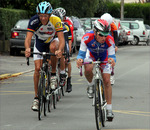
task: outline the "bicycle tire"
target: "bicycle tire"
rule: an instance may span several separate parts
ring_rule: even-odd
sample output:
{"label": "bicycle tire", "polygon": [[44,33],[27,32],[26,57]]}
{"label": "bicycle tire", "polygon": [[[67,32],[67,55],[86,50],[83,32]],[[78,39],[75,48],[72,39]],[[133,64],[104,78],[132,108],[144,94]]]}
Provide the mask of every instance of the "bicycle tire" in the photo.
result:
{"label": "bicycle tire", "polygon": [[51,112],[53,99],[52,100],[52,95],[49,96],[48,107],[48,112]]}
{"label": "bicycle tire", "polygon": [[[105,106],[102,110],[102,126],[105,127],[106,115],[106,108]],[[102,99],[103,99],[102,102],[103,100],[103,105],[106,103],[104,90],[104,86],[102,80],[100,85],[101,85]]]}
{"label": "bicycle tire", "polygon": [[43,82],[44,76],[43,78],[43,73],[40,73],[40,75],[38,87],[38,97],[39,101],[38,110],[38,119],[41,120],[41,116],[43,109],[43,90],[42,92],[43,88]]}
{"label": "bicycle tire", "polygon": [[55,92],[54,91],[52,95],[53,103],[53,108],[56,109],[56,101],[57,101]]}
{"label": "bicycle tire", "polygon": [[95,102],[94,106],[95,108],[95,118],[97,130],[101,130],[102,128],[102,118],[101,114],[102,116],[101,103],[100,97],[100,93],[99,89],[100,91],[99,84],[99,80],[97,79],[96,78],[94,86],[95,92],[94,94],[95,98]]}

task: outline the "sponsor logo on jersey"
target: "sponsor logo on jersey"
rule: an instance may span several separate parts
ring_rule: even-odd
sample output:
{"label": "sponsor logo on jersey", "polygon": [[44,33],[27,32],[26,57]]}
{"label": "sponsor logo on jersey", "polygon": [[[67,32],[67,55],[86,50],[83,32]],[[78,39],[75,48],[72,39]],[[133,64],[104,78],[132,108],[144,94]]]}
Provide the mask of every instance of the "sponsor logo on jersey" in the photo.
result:
{"label": "sponsor logo on jersey", "polygon": [[53,31],[49,32],[51,31],[44,32],[40,32],[40,31],[38,32],[42,35],[46,34],[51,35],[53,34]]}
{"label": "sponsor logo on jersey", "polygon": [[61,22],[57,22],[55,26],[56,28],[60,28],[61,26]]}
{"label": "sponsor logo on jersey", "polygon": [[88,40],[89,36],[85,36],[87,37],[84,37],[84,41]]}
{"label": "sponsor logo on jersey", "polygon": [[34,24],[38,23],[39,20],[37,19],[33,20],[31,23],[31,25],[35,25]]}
{"label": "sponsor logo on jersey", "polygon": [[95,43],[94,43],[90,45],[93,47],[95,47]]}

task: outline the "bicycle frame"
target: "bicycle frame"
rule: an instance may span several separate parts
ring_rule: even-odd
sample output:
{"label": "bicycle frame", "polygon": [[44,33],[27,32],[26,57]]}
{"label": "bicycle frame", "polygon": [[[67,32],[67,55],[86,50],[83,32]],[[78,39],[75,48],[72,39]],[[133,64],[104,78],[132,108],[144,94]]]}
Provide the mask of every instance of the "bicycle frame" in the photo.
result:
{"label": "bicycle frame", "polygon": [[[100,130],[101,128],[101,124],[104,128],[105,124],[106,118],[106,107],[107,103],[105,99],[104,92],[103,81],[100,69],[101,66],[99,65],[102,63],[109,63],[106,61],[96,61],[92,62],[84,62],[83,65],[88,64],[95,64],[94,68],[93,72],[94,70],[94,78],[93,76],[95,84],[94,87],[94,94],[92,106],[95,106],[95,112],[96,122],[97,130]],[[82,76],[82,66],[80,69],[80,76]],[[97,115],[99,115],[99,117],[98,119]],[[98,113],[97,111],[99,111],[99,114]],[[97,102],[98,101],[100,102]]]}

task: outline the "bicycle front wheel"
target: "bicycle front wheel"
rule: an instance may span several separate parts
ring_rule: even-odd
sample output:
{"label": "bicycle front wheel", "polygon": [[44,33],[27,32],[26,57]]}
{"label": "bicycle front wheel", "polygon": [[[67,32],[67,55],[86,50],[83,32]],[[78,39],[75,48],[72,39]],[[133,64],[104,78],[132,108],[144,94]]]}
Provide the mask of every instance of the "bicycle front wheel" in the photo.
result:
{"label": "bicycle front wheel", "polygon": [[38,97],[39,101],[38,112],[38,116],[39,120],[41,120],[41,116],[43,108],[43,85],[44,75],[41,73],[40,75],[38,87]]}
{"label": "bicycle front wheel", "polygon": [[95,97],[95,105],[94,103],[95,111],[95,118],[97,130],[101,130],[102,128],[102,114],[101,105],[100,92],[99,81],[97,78],[95,81],[94,87],[95,91],[94,95],[95,93],[94,97],[95,95],[94,99]]}

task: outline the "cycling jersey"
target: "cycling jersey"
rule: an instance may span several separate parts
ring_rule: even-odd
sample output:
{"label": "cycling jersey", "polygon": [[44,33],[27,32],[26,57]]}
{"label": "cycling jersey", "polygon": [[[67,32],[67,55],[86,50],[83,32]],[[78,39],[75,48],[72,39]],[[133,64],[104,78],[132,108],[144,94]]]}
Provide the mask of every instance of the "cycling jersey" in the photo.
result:
{"label": "cycling jersey", "polygon": [[47,25],[42,25],[42,23],[41,23],[38,15],[35,15],[30,19],[27,30],[34,33],[36,38],[35,47],[41,52],[48,51],[49,47],[49,45],[53,40],[55,38],[55,34],[58,32],[63,31],[63,28],[60,18],[54,15],[50,15],[52,16],[49,19],[49,23],[48,21]]}
{"label": "cycling jersey", "polygon": [[94,61],[98,60],[100,58],[101,61],[107,61],[108,59],[108,55],[116,61],[115,50],[115,46],[113,37],[110,35],[109,34],[106,38],[106,41],[104,43],[100,43],[96,41],[94,34],[94,31],[89,31],[91,32],[86,33],[82,38],[79,52],[77,58],[78,59],[86,59],[84,58],[88,55],[86,54],[89,50],[89,58],[93,60]]}
{"label": "cycling jersey", "polygon": [[114,38],[115,42],[116,47],[118,44],[118,33],[117,29],[118,31],[117,27],[113,21],[110,25],[111,27],[111,33]]}
{"label": "cycling jersey", "polygon": [[72,41],[73,43],[74,35],[73,37],[73,32],[74,28],[72,20],[68,17],[66,17],[66,19],[64,21],[66,24],[67,22],[70,27],[71,32],[72,36],[71,42]]}
{"label": "cycling jersey", "polygon": [[69,39],[70,41],[72,37],[70,27],[67,23],[64,22],[63,24],[62,22],[64,35],[65,43],[65,49],[64,49],[66,53],[66,58],[68,61],[69,62],[70,61],[69,54],[70,54],[69,51]]}

